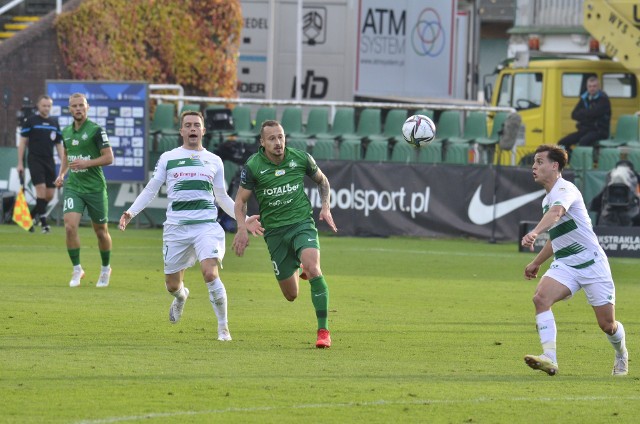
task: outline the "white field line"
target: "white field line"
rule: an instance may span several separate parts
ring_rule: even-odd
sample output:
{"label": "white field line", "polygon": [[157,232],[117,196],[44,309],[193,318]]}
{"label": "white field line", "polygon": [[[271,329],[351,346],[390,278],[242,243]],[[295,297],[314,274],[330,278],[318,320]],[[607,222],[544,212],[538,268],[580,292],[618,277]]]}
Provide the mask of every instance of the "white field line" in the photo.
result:
{"label": "white field line", "polygon": [[401,405],[460,404],[478,404],[500,402],[535,402],[542,403],[575,402],[610,401],[616,400],[631,401],[640,401],[640,396],[627,396],[623,397],[611,396],[575,396],[573,397],[541,397],[487,398],[483,397],[465,400],[427,399],[407,401],[393,401],[381,400],[365,402],[332,403],[310,404],[304,404],[278,407],[274,406],[239,408],[230,408],[196,411],[179,411],[163,413],[151,413],[135,416],[111,417],[101,419],[77,421],[73,424],[104,424],[172,417],[206,415],[234,413],[263,412],[302,409],[338,408],[368,407]]}

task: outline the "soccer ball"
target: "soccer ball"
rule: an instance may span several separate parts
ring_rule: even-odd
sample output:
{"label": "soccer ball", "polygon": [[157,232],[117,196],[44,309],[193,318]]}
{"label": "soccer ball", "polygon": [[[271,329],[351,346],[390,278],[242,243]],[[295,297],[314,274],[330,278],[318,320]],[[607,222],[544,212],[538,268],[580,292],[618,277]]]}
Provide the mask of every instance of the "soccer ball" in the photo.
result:
{"label": "soccer ball", "polygon": [[436,127],[433,121],[428,117],[424,115],[413,115],[408,118],[403,125],[402,132],[404,139],[410,144],[417,147],[422,147],[427,145],[435,138],[436,132]]}

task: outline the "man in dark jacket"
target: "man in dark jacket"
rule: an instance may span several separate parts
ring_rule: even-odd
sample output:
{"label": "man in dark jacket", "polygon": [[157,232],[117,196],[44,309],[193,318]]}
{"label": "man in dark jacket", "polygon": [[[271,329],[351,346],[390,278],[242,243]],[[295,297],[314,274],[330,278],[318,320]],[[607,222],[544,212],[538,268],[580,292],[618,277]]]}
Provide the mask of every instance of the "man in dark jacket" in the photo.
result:
{"label": "man in dark jacket", "polygon": [[611,114],[611,103],[606,93],[600,89],[600,85],[597,76],[590,76],[587,81],[587,91],[582,94],[572,113],[572,119],[576,120],[577,131],[566,136],[557,143],[562,146],[568,151],[576,144],[580,146],[595,146],[598,141],[609,138]]}

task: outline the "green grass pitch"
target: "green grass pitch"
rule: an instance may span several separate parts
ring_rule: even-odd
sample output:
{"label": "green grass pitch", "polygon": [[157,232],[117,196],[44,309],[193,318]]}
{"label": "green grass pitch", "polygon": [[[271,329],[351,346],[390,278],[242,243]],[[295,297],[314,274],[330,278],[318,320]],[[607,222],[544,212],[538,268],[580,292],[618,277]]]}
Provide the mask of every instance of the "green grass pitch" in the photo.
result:
{"label": "green grass pitch", "polygon": [[363,238],[321,237],[322,267],[330,288],[330,323],[334,345],[329,350],[315,350],[315,319],[307,283],[302,282],[299,298],[291,304],[284,299],[274,279],[263,239],[253,238],[244,258],[237,258],[230,250],[232,235],[227,235],[228,250],[221,275],[228,291],[231,342],[217,342],[214,315],[197,265],[189,270],[184,280],[192,293],[179,324],[168,323],[168,310],[172,299],[163,286],[160,229],[129,229],[124,233],[111,226],[113,245],[111,286],[103,290],[95,287],[100,265],[95,235],[89,227],[81,227],[82,263],[87,274],[80,288],[68,288],[71,267],[65,248],[63,227],[54,227],[51,235],[29,234],[14,225],[0,225],[0,306],[3,320],[0,333],[0,423],[296,423],[300,422],[363,423],[544,423],[636,423],[640,404],[638,356],[640,352],[640,285],[637,259],[611,259],[617,290],[617,316],[625,325],[630,356],[630,376],[612,378],[613,350],[599,328],[583,293],[554,307],[558,328],[559,375],[552,377],[524,366],[523,355],[540,353],[531,298],[537,281],[526,281],[521,275],[532,254],[518,253],[516,244],[457,239]]}

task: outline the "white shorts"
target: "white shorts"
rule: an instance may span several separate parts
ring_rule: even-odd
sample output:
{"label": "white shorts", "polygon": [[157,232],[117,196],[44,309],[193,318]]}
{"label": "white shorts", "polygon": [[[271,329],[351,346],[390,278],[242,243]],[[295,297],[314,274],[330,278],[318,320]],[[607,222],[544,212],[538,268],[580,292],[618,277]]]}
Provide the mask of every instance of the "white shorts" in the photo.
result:
{"label": "white shorts", "polygon": [[172,274],[193,266],[197,260],[201,262],[206,259],[217,258],[220,267],[225,253],[225,234],[223,228],[217,223],[202,223],[191,225],[176,225],[168,224],[164,226],[163,235],[163,246],[164,268],[165,274]]}
{"label": "white shorts", "polygon": [[588,302],[591,306],[601,306],[609,303],[615,305],[615,288],[609,265],[607,260],[600,260],[585,268],[579,269],[573,268],[557,260],[554,260],[547,271],[544,276],[549,277],[559,282],[571,290],[571,296],[583,288]]}

